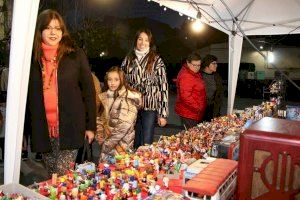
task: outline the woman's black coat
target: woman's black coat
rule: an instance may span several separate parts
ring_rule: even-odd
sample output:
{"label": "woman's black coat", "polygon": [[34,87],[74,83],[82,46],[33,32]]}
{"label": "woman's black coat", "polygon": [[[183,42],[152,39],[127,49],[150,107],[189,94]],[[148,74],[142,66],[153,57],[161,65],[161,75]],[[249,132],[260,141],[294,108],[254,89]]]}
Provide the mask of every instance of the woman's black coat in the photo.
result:
{"label": "woman's black coat", "polygon": [[[59,123],[59,135],[60,149],[77,149],[83,146],[85,129],[86,130],[96,131],[96,116],[95,91],[89,66],[86,56],[82,50],[78,50],[67,55],[63,56],[59,63],[57,74],[58,90],[58,101]],[[31,135],[31,150],[35,152],[49,152],[51,149],[47,122],[44,104],[43,88],[43,84],[40,64],[37,62],[33,62],[30,71],[26,112],[25,127],[24,131],[28,131]]]}

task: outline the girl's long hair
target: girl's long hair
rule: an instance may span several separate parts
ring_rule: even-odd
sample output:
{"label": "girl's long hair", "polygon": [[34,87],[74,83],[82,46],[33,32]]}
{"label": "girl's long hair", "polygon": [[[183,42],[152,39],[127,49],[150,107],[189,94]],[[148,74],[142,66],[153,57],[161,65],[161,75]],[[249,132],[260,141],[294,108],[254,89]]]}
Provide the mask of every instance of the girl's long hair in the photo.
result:
{"label": "girl's long hair", "polygon": [[153,65],[155,61],[155,58],[157,55],[156,47],[154,43],[154,38],[150,30],[146,28],[142,28],[137,31],[134,39],[132,48],[128,55],[129,61],[128,65],[130,65],[135,58],[137,57],[135,54],[135,49],[137,45],[137,41],[141,33],[145,33],[148,37],[149,43],[149,52],[146,57],[148,57],[148,59],[146,69],[147,72],[151,73],[153,69]]}
{"label": "girl's long hair", "polygon": [[119,92],[122,88],[124,86],[126,94],[125,95],[125,100],[128,105],[128,100],[127,95],[128,97],[128,91],[135,91],[136,93],[136,90],[129,86],[125,78],[125,74],[123,70],[119,67],[117,66],[113,66],[107,71],[105,76],[104,79],[104,91],[107,91],[109,89],[108,84],[108,74],[112,72],[114,72],[118,73],[120,80],[120,84],[116,91],[114,93],[114,99],[118,97],[119,93]]}
{"label": "girl's long hair", "polygon": [[121,68],[117,66],[114,66],[110,68],[106,73],[104,79],[104,91],[105,91],[109,89],[108,84],[108,74],[112,72],[114,72],[118,73],[120,80],[120,84],[116,91],[117,93],[123,86],[127,89],[129,89],[129,86],[125,78],[125,74]]}
{"label": "girl's long hair", "polygon": [[59,44],[58,51],[58,61],[61,59],[64,54],[68,54],[75,51],[75,45],[71,38],[69,33],[63,20],[61,16],[58,12],[54,10],[48,9],[40,13],[37,19],[36,27],[35,31],[34,44],[33,43],[34,49],[33,53],[34,55],[34,60],[38,62],[40,62],[43,52],[41,48],[42,40],[42,34],[43,30],[45,30],[52,20],[58,20],[62,33],[62,38]]}

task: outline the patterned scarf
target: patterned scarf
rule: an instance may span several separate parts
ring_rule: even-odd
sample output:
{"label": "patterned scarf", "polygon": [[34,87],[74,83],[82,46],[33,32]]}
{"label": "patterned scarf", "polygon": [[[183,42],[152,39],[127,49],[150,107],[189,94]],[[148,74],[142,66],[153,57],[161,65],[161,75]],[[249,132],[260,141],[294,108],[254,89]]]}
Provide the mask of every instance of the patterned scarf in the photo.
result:
{"label": "patterned scarf", "polygon": [[57,138],[59,137],[59,133],[58,102],[58,96],[57,75],[57,71],[58,63],[56,59],[57,53],[58,45],[54,46],[50,46],[43,43],[42,42],[41,48],[42,46],[43,55],[41,59],[42,61],[43,90],[44,100],[45,109],[49,132],[49,136],[52,138]]}

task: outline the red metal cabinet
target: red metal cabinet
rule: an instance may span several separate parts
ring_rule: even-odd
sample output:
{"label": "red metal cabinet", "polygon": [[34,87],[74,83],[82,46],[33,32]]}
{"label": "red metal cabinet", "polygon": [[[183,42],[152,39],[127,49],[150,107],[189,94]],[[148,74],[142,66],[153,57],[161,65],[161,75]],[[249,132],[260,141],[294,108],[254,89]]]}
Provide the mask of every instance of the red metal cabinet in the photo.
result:
{"label": "red metal cabinet", "polygon": [[238,199],[241,200],[249,199],[253,200],[271,200],[300,199],[300,122],[266,117],[251,125],[241,136],[240,139],[240,148],[238,168]]}

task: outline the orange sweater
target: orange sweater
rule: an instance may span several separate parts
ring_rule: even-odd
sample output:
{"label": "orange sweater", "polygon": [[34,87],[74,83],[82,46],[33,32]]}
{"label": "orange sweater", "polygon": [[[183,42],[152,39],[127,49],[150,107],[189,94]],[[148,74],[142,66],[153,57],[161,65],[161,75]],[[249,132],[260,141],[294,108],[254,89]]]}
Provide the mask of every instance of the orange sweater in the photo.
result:
{"label": "orange sweater", "polygon": [[42,72],[43,80],[43,85],[44,103],[45,107],[46,115],[49,131],[49,136],[52,137],[56,138],[59,136],[59,132],[58,105],[58,94],[57,75],[57,71],[58,63],[56,59],[57,52],[58,46],[50,46],[43,43],[42,42],[42,47],[43,55],[42,60],[43,68]]}

